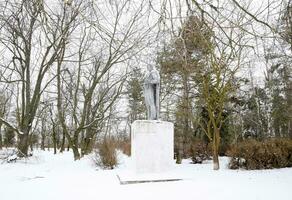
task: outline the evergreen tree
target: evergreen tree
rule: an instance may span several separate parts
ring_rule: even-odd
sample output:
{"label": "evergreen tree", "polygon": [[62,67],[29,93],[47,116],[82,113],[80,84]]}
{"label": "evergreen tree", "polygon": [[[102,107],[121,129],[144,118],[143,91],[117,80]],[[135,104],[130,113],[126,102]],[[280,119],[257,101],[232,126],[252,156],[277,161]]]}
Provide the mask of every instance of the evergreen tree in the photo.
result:
{"label": "evergreen tree", "polygon": [[140,68],[136,67],[132,70],[129,80],[127,82],[127,94],[129,101],[129,116],[128,116],[130,124],[139,119],[144,119],[146,115],[146,109],[144,104],[143,89],[143,82],[142,78],[143,76]]}
{"label": "evergreen tree", "polygon": [[[179,31],[178,36],[174,38],[173,42],[162,51],[158,58],[158,62],[161,69],[162,79],[162,91],[169,91],[169,95],[175,94],[176,98],[176,109],[174,109],[175,123],[175,146],[177,163],[180,163],[184,153],[184,149],[186,149],[185,144],[190,141],[190,136],[194,135],[194,99],[197,94],[198,80],[202,70],[203,70],[206,58],[212,49],[211,38],[213,33],[198,16],[189,16]],[[171,88],[168,90],[164,88],[167,86]]]}

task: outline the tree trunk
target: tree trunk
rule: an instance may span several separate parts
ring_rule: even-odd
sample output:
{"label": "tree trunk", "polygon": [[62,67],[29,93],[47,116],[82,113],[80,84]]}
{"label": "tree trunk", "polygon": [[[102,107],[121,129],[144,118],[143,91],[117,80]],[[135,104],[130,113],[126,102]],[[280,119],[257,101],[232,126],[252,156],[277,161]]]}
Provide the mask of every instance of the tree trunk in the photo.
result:
{"label": "tree trunk", "polygon": [[214,127],[214,131],[213,144],[213,169],[215,170],[219,170],[220,166],[219,165],[219,155],[218,157],[219,151],[220,137],[220,133],[218,128]]}
{"label": "tree trunk", "polygon": [[87,155],[89,151],[90,142],[90,138],[87,137],[87,136],[84,138],[82,144],[83,142],[81,152],[82,156]]}
{"label": "tree trunk", "polygon": [[279,127],[278,119],[274,119],[274,127],[275,137],[280,138],[281,134],[280,133],[280,125]]}
{"label": "tree trunk", "polygon": [[65,149],[65,133],[63,130],[63,133],[61,145],[60,152],[62,153]]}
{"label": "tree trunk", "polygon": [[28,155],[29,144],[29,140],[28,131],[24,132],[22,133],[24,134],[19,135],[18,150],[19,151],[18,154],[19,157],[27,157]]}
{"label": "tree trunk", "polygon": [[73,151],[74,156],[74,160],[79,160],[81,156],[80,155],[78,148],[79,144],[78,146],[78,137],[79,133],[75,133],[74,136],[71,147]]}
{"label": "tree trunk", "polygon": [[41,150],[45,150],[45,136],[42,132],[41,137]]}
{"label": "tree trunk", "polygon": [[185,140],[188,136],[190,131],[189,122],[189,112],[190,114],[189,105],[189,94],[188,79],[188,75],[184,73],[183,76],[183,96],[182,103],[183,109],[182,109],[184,113],[183,118],[183,132],[179,134],[178,141],[177,159],[176,162],[177,164],[181,164],[182,160],[182,159],[185,155],[184,156],[185,150]]}
{"label": "tree trunk", "polygon": [[183,139],[181,135],[179,135],[178,138],[177,154],[176,159],[176,164],[181,164],[182,162],[183,147]]}
{"label": "tree trunk", "polygon": [[50,151],[50,145],[51,147],[50,142],[50,138],[48,138],[47,141],[47,150]]}
{"label": "tree trunk", "polygon": [[287,102],[288,112],[289,114],[287,126],[288,131],[288,135],[291,139],[292,137],[292,113],[291,115],[292,111],[292,81],[289,81],[287,85],[288,85],[287,88],[286,97],[287,95]]}
{"label": "tree trunk", "polygon": [[1,150],[3,145],[2,140],[2,131],[1,130],[2,124],[0,124],[0,150]]}
{"label": "tree trunk", "polygon": [[80,159],[80,154],[78,148],[76,146],[72,146],[73,153],[74,155],[74,159],[75,161]]}
{"label": "tree trunk", "polygon": [[30,146],[29,144],[30,147],[30,151],[33,152],[33,144],[30,140]]}
{"label": "tree trunk", "polygon": [[58,153],[57,152],[57,145],[56,132],[55,127],[53,124],[53,129],[52,138],[53,142],[54,154]]}
{"label": "tree trunk", "polygon": [[57,145],[55,140],[53,145],[54,149],[54,154],[58,153],[57,152]]}
{"label": "tree trunk", "polygon": [[95,136],[94,131],[93,131],[89,129],[87,129],[86,132],[86,134],[83,140],[81,141],[83,141],[82,148],[81,153],[82,151],[82,156],[87,155],[92,152],[93,147],[94,143],[94,140]]}

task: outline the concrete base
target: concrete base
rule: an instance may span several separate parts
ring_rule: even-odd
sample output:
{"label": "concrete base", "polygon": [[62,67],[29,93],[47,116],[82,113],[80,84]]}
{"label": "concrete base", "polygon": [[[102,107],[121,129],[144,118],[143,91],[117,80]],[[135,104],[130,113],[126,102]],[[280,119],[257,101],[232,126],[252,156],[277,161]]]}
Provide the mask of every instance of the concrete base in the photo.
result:
{"label": "concrete base", "polygon": [[132,184],[144,183],[163,182],[168,182],[184,180],[184,177],[181,177],[177,174],[172,173],[174,172],[168,173],[170,172],[166,173],[146,174],[147,173],[141,174],[134,174],[130,172],[124,171],[123,172],[119,172],[117,175],[117,177],[121,185]]}
{"label": "concrete base", "polygon": [[174,159],[173,161],[174,153],[174,130],[173,123],[169,122],[154,120],[137,120],[132,124],[131,145],[131,157],[133,165],[133,168],[136,173],[151,173],[164,172],[173,168],[174,164]]}

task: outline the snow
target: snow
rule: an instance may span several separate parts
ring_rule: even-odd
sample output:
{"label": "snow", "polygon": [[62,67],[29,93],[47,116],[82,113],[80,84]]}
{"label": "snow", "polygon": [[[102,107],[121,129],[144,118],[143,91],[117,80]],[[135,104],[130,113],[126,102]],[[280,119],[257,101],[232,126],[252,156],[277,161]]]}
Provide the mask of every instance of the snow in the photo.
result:
{"label": "snow", "polygon": [[11,162],[16,161],[18,157],[17,156],[15,153],[14,155],[12,155],[7,158],[7,162]]}
{"label": "snow", "polygon": [[252,171],[242,170],[231,170],[227,169],[228,158],[224,157],[220,158],[222,168],[218,171],[213,171],[211,161],[196,165],[190,164],[190,160],[184,160],[183,164],[174,166],[178,177],[185,177],[185,180],[170,182],[148,183],[124,185],[120,184],[116,174],[127,171],[130,165],[130,159],[122,154],[119,167],[114,170],[97,170],[91,161],[90,156],[84,158],[79,161],[73,161],[72,152],[65,152],[61,154],[54,155],[52,151],[36,151],[34,157],[28,160],[0,164],[0,199],[3,200],[40,200],[64,200],[68,199],[72,200],[115,199],[125,199],[129,200],[144,199],[165,199],[169,200],[184,199],[207,199],[226,200],[230,199],[245,200],[257,199],[260,200],[272,200],[276,199],[287,200],[292,200],[292,195],[290,191],[292,183],[292,168],[277,169],[271,170],[256,170]]}

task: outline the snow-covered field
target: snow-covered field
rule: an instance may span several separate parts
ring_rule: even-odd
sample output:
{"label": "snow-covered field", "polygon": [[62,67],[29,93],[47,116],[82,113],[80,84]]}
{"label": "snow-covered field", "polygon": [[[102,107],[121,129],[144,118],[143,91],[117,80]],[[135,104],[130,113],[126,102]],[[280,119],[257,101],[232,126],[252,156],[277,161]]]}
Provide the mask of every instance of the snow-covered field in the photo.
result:
{"label": "snow-covered field", "polygon": [[292,195],[291,191],[292,185],[292,168],[269,170],[258,170],[254,171],[236,170],[229,170],[226,166],[228,158],[221,158],[221,169],[218,171],[213,171],[211,162],[199,165],[189,164],[189,160],[184,160],[183,165],[177,165],[175,170],[178,176],[188,177],[186,180],[171,182],[149,183],[122,185],[118,182],[117,174],[126,170],[129,165],[129,158],[122,156],[122,160],[118,169],[112,170],[97,170],[92,163],[90,157],[86,157],[79,161],[73,162],[72,153],[68,152],[61,154],[53,155],[53,151],[36,151],[34,157],[26,161],[19,161],[16,163],[6,163],[0,164],[0,200],[98,200],[102,199],[109,200],[113,199],[138,200],[144,199],[151,200],[161,199],[162,200],[180,199],[203,200],[213,199],[220,200],[273,200],[277,199],[282,200],[292,200]]}

